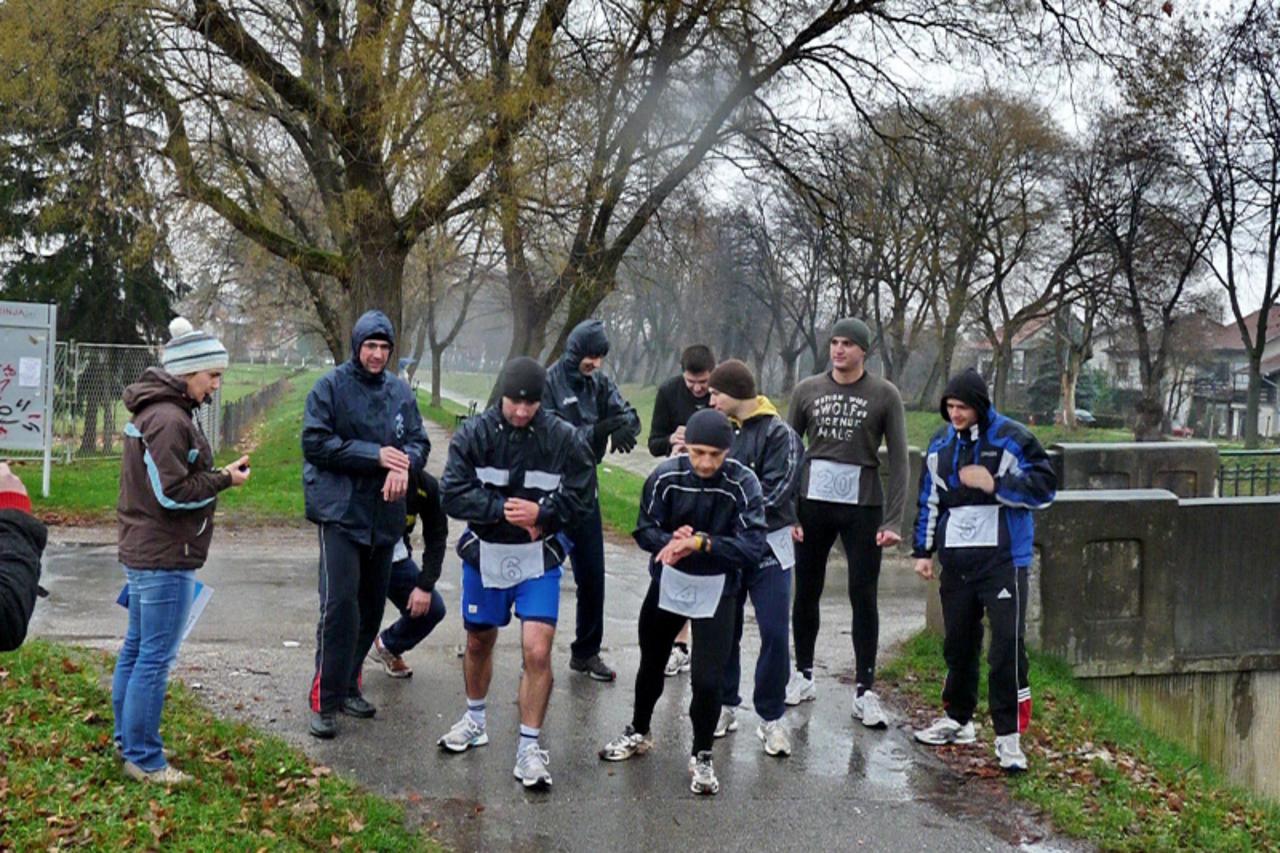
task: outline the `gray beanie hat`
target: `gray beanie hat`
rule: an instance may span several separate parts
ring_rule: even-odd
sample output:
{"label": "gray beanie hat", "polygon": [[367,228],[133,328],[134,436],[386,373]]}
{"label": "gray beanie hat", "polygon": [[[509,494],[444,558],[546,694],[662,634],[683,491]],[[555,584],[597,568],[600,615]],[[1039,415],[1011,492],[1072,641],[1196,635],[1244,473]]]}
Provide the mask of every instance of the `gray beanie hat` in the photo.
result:
{"label": "gray beanie hat", "polygon": [[872,336],[870,328],[862,320],[854,318],[841,318],[835,323],[831,332],[830,338],[842,337],[850,340],[865,352],[869,352],[871,348]]}
{"label": "gray beanie hat", "polygon": [[190,322],[182,317],[176,317],[169,325],[171,340],[162,348],[161,365],[166,372],[175,376],[183,376],[203,371],[224,370],[230,365],[227,351],[221,342],[211,334],[193,328]]}

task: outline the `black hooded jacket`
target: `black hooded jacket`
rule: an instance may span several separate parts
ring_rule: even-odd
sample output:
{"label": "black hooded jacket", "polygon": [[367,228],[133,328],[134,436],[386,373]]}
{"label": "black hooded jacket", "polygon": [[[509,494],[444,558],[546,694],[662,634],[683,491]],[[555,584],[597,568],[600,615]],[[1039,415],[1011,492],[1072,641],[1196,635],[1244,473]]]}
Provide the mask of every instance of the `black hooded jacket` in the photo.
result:
{"label": "black hooded jacket", "polygon": [[[584,357],[607,355],[609,344],[602,322],[592,319],[578,324],[569,335],[563,357],[548,370],[542,401],[543,409],[570,423],[586,441],[597,463],[603,460],[607,447],[608,436],[622,433],[636,439],[641,429],[641,422],[635,410],[622,396],[612,379],[597,371],[586,377],[579,371],[580,363]],[[607,434],[596,434],[595,424],[615,417],[620,424]]]}
{"label": "black hooded jacket", "polygon": [[301,440],[304,458],[303,475],[307,518],[316,523],[337,523],[354,542],[381,547],[392,544],[403,534],[406,511],[404,499],[391,502],[383,500],[381,492],[387,473],[378,459],[382,446],[394,446],[409,455],[411,471],[423,467],[430,447],[413,392],[405,381],[385,371],[370,375],[359,363],[360,346],[370,338],[382,338],[395,345],[391,321],[380,311],[368,311],[356,321],[351,335],[352,357],[319,379],[306,399]]}
{"label": "black hooded jacket", "polygon": [[410,476],[409,490],[406,495],[406,520],[403,540],[410,557],[413,552],[411,537],[419,517],[422,521],[423,549],[416,586],[426,592],[432,592],[441,574],[444,555],[447,547],[448,531],[447,517],[441,505],[439,482],[434,476],[424,470],[418,470]]}
{"label": "black hooded jacket", "polygon": [[458,553],[466,561],[478,566],[479,538],[492,543],[517,544],[530,542],[527,531],[504,520],[504,503],[513,496],[540,504],[538,523],[548,547],[556,550],[547,554],[548,568],[563,563],[564,551],[553,535],[576,523],[585,512],[591,499],[594,467],[586,445],[569,425],[540,408],[526,428],[514,428],[502,415],[499,403],[463,423],[451,440],[441,488],[442,504],[448,516],[467,522],[470,531],[459,540]]}

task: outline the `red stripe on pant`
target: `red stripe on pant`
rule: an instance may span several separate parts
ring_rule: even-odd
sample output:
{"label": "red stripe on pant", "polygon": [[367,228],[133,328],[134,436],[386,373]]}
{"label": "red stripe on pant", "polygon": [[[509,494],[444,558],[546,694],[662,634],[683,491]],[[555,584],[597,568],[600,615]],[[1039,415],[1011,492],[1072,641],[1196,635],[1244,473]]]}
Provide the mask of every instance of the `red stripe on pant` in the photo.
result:
{"label": "red stripe on pant", "polygon": [[1018,732],[1023,733],[1028,729],[1032,716],[1032,700],[1028,698],[1018,702]]}
{"label": "red stripe on pant", "polygon": [[319,671],[317,672],[314,678],[312,687],[310,693],[310,703],[312,711],[319,713],[322,709],[320,703],[320,697],[321,683]]}

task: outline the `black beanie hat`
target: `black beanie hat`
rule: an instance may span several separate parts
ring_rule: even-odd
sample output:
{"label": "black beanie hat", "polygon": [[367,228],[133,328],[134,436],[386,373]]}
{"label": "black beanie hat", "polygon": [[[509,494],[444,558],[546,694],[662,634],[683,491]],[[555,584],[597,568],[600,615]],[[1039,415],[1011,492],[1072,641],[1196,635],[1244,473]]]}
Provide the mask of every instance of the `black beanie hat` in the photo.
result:
{"label": "black beanie hat", "polygon": [[840,337],[847,338],[857,345],[865,352],[870,352],[872,340],[871,330],[863,320],[853,318],[841,318],[835,323],[831,332],[830,338]]}
{"label": "black beanie hat", "polygon": [[714,368],[709,379],[709,386],[716,391],[739,400],[752,400],[756,398],[757,394],[754,378],[750,369],[743,361],[736,359],[728,359]]}
{"label": "black beanie hat", "polygon": [[946,407],[948,399],[955,399],[977,410],[979,422],[984,424],[988,421],[991,404],[987,385],[978,371],[971,367],[956,374],[948,381],[940,402],[940,413],[944,421],[951,421]]}
{"label": "black beanie hat", "polygon": [[546,377],[546,369],[533,358],[522,356],[511,359],[503,368],[501,383],[502,396],[518,401],[528,402],[541,401]]}
{"label": "black beanie hat", "polygon": [[701,409],[689,418],[685,428],[685,445],[703,445],[727,450],[733,443],[734,431],[727,417],[719,411],[712,409]]}

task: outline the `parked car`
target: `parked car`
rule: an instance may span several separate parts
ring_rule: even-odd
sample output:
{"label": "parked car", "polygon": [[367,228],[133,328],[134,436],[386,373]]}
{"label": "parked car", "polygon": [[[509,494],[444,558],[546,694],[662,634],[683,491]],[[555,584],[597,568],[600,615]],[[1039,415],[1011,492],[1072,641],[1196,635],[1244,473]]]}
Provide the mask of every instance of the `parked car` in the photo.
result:
{"label": "parked car", "polygon": [[1088,426],[1092,426],[1097,422],[1095,417],[1089,410],[1077,408],[1074,412],[1076,421],[1078,425]]}

